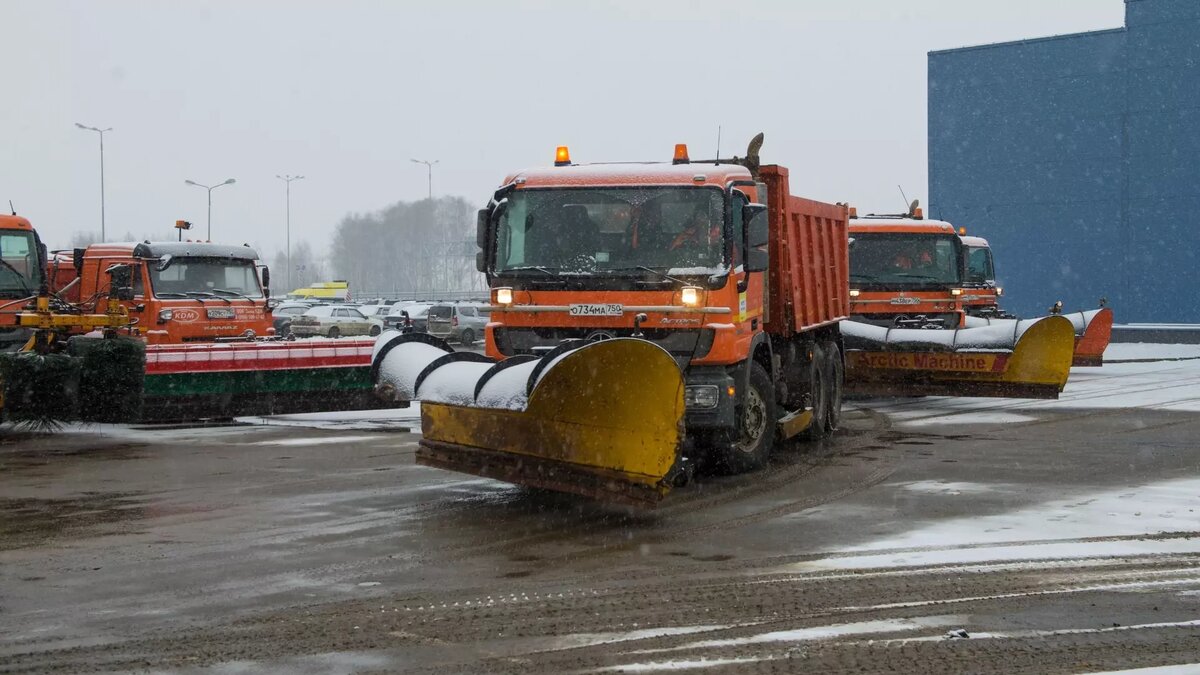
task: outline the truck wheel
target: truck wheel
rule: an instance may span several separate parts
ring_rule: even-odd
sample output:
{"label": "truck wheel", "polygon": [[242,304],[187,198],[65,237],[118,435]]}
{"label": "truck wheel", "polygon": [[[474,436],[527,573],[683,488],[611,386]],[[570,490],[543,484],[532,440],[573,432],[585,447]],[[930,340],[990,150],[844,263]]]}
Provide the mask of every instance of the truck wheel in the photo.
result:
{"label": "truck wheel", "polygon": [[828,430],[828,419],[830,391],[828,367],[825,352],[821,345],[815,343],[812,347],[813,354],[810,366],[810,394],[812,414],[812,421],[804,433],[804,437],[809,440],[818,440],[826,437]]}
{"label": "truck wheel", "polygon": [[340,329],[336,326],[334,326],[329,329],[328,333],[328,337],[335,339],[340,337]]}
{"label": "truck wheel", "polygon": [[735,438],[724,453],[724,464],[730,473],[741,473],[762,468],[767,464],[774,440],[777,417],[773,385],[763,366],[753,361],[749,367],[749,384],[735,413],[738,425]]}
{"label": "truck wheel", "polygon": [[473,345],[475,341],[475,337],[472,330],[468,329],[463,329],[460,334],[460,344],[468,347]]}
{"label": "truck wheel", "polygon": [[843,398],[844,372],[844,365],[842,361],[840,350],[836,342],[830,341],[825,344],[824,349],[827,365],[827,378],[829,394],[827,399],[828,409],[826,423],[826,429],[830,432],[836,431],[840,426],[840,417]]}

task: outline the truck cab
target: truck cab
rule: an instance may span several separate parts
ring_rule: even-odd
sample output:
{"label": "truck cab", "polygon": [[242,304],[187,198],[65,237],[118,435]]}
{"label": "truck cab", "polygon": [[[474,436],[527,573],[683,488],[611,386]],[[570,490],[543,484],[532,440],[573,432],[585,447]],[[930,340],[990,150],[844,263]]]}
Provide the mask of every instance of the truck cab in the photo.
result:
{"label": "truck cab", "polygon": [[958,328],[963,326],[962,288],[964,280],[963,245],[953,226],[949,222],[924,219],[919,208],[914,208],[911,214],[878,216],[870,215],[850,220],[850,296],[852,320],[887,327],[912,328]]}
{"label": "truck cab", "polygon": [[25,344],[32,332],[28,330],[16,327],[16,316],[29,302],[23,301],[37,294],[45,281],[46,250],[37,233],[26,218],[15,215],[0,215],[0,351],[9,351]]}
{"label": "truck cab", "polygon": [[126,264],[132,267],[133,299],[123,302],[150,344],[165,344],[226,341],[273,335],[274,330],[269,306],[269,273],[264,266],[260,277],[257,252],[248,246],[233,246],[200,242],[98,243],[72,252],[59,252],[50,263],[49,272],[56,289],[64,290],[72,300],[85,301],[103,292],[107,278],[106,271],[115,264]]}
{"label": "truck cab", "polygon": [[808,409],[815,416],[807,428],[816,438],[835,428],[840,403],[841,360],[837,324],[845,315],[845,207],[790,197],[786,167],[757,165],[757,152],[750,167],[732,160],[690,162],[681,144],[672,163],[573,164],[562,147],[553,166],[509,174],[479,217],[477,268],[488,276],[493,303],[485,334],[487,356],[498,360],[521,356],[550,358],[563,343],[631,337],[653,342],[674,357],[684,376],[685,420],[689,437],[702,447],[717,448],[727,465],[739,470],[763,465],[769,452],[776,422],[787,411]]}
{"label": "truck cab", "polygon": [[992,251],[987,240],[981,237],[961,235],[965,265],[965,272],[962,295],[960,299],[964,309],[968,315],[995,318],[1008,318],[1008,314],[999,307],[999,297],[1003,295],[1003,288],[997,285]]}

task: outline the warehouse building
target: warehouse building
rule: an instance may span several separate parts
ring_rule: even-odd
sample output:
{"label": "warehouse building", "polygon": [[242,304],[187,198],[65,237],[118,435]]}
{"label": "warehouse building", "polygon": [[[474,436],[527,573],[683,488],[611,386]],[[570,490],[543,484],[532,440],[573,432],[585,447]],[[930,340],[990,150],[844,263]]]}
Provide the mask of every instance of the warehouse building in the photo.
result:
{"label": "warehouse building", "polygon": [[1126,0],[1126,26],[1116,29],[933,52],[928,56],[929,176],[931,213],[990,240],[1009,310],[1025,316],[1041,315],[1057,299],[1069,309],[1093,308],[1104,296],[1121,322],[1200,322],[1200,297],[1197,248],[1200,243],[1200,0]]}

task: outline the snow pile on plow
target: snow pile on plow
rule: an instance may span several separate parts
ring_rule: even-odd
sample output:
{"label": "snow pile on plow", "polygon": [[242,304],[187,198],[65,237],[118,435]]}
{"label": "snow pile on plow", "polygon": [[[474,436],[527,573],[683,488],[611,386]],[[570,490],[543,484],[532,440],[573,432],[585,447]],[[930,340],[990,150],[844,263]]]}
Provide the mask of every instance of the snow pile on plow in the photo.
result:
{"label": "snow pile on plow", "polygon": [[416,457],[420,464],[634,505],[654,505],[668,492],[678,465],[684,407],[682,374],[670,354],[651,342],[631,338],[567,343],[541,356],[516,357],[497,362],[469,352],[454,352],[439,339],[423,334],[386,334],[377,342],[372,365],[377,394],[396,402],[422,400],[422,437]]}
{"label": "snow pile on plow", "polygon": [[[1072,365],[1082,367],[1098,367],[1103,365],[1103,354],[1110,341],[1113,323],[1113,313],[1111,309],[1102,308],[1093,310],[1069,313],[1060,315],[1071,322],[1075,337],[1074,353]],[[973,316],[967,315],[966,324],[968,328],[983,327],[1010,326],[1018,322],[1014,319],[999,319]]]}
{"label": "snow pile on plow", "polygon": [[1030,320],[993,320],[990,324],[954,330],[931,330],[887,328],[845,320],[841,325],[846,347],[846,387],[849,392],[870,395],[919,395],[986,396],[1029,398],[1056,398],[1065,386],[1072,362],[1076,332],[1071,321],[1060,315]]}

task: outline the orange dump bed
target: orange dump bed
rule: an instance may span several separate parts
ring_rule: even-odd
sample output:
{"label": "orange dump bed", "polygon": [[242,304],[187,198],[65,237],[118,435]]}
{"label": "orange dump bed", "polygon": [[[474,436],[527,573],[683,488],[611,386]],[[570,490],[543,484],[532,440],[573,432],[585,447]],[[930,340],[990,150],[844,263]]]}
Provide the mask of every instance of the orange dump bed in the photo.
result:
{"label": "orange dump bed", "polygon": [[844,205],[829,204],[791,196],[787,168],[775,165],[761,167],[760,177],[768,186],[768,210],[770,226],[770,266],[765,329],[772,334],[789,335],[839,321],[849,316],[848,208]]}

